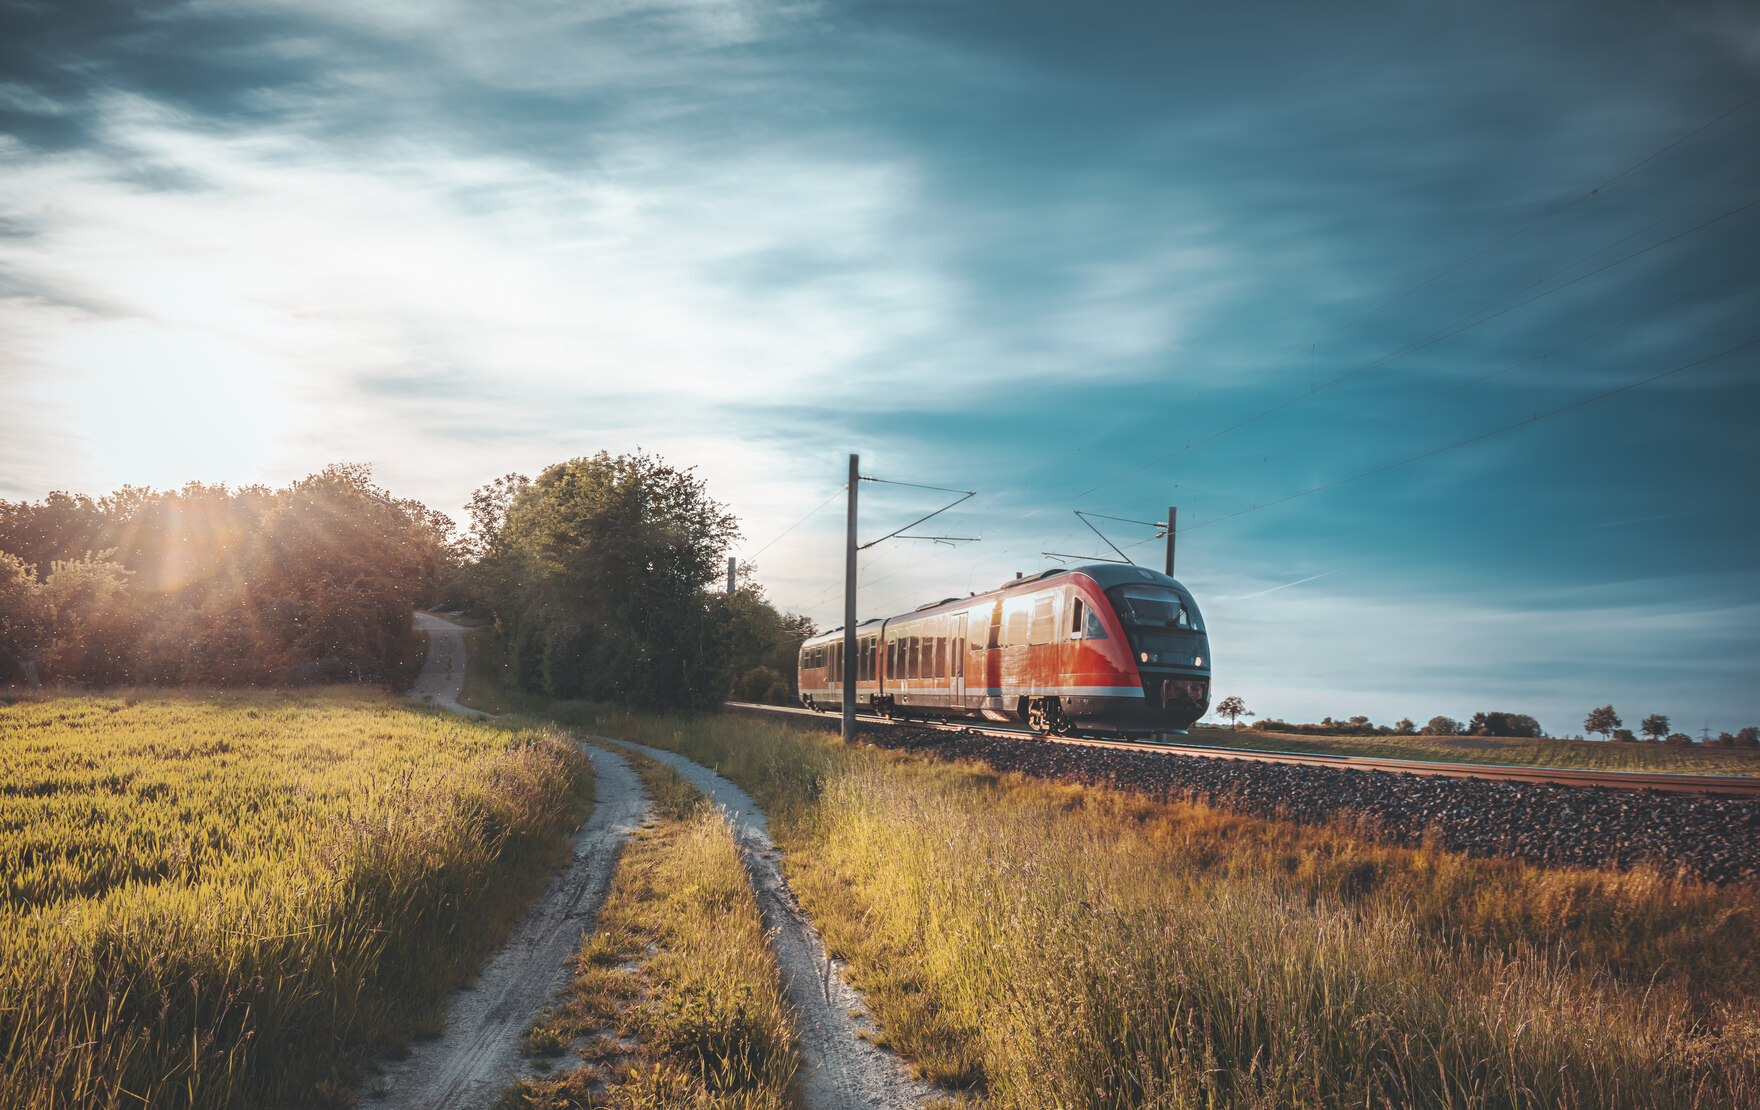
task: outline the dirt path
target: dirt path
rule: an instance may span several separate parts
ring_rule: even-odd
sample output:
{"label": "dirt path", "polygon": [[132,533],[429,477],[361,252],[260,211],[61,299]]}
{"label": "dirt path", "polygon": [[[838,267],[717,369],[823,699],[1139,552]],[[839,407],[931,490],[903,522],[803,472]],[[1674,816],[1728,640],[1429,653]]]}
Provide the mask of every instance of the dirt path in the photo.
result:
{"label": "dirt path", "polygon": [[572,977],[563,963],[578,947],[582,929],[592,925],[605,898],[625,840],[648,813],[649,801],[640,780],[622,757],[598,748],[583,747],[594,763],[597,799],[593,815],[576,836],[571,866],[554,880],[510,938],[483,969],[473,985],[455,992],[448,1005],[447,1029],[439,1039],[416,1045],[406,1060],[383,1063],[383,1075],[368,1078],[359,1093],[392,1110],[487,1110],[502,1088],[519,1078],[537,1074],[517,1047],[539,1012]]}
{"label": "dirt path", "polygon": [[457,699],[464,685],[466,653],[463,636],[468,629],[431,614],[418,612],[414,616],[414,628],[428,633],[429,653],[409,696],[430,705],[435,705],[469,716],[487,716],[479,711],[460,705]]}
{"label": "dirt path", "polygon": [[675,753],[613,738],[614,742],[668,764],[728,813],[768,930],[786,982],[788,1001],[795,1011],[804,1064],[803,1091],[807,1110],[857,1110],[864,1107],[892,1110],[919,1106],[935,1095],[935,1088],[910,1076],[897,1056],[857,1036],[876,1032],[871,1022],[849,1015],[868,1012],[864,998],[844,981],[839,964],[828,958],[823,942],[800,907],[781,872],[781,856],[768,835],[766,817],[747,793],[725,778]]}

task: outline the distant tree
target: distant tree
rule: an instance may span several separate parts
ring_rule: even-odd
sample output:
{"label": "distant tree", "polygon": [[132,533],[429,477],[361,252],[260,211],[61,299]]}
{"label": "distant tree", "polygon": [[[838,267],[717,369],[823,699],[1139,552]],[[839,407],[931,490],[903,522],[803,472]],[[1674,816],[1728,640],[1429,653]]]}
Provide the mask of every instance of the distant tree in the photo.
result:
{"label": "distant tree", "polygon": [[1475,714],[1467,728],[1468,734],[1504,737],[1539,738],[1543,733],[1536,719],[1529,715],[1499,711],[1488,711]]}
{"label": "distant tree", "polygon": [[1636,742],[1636,737],[1631,730],[1623,728],[1613,729],[1612,740],[1618,742]]}
{"label": "distant tree", "polygon": [[1353,716],[1349,718],[1349,724],[1357,726],[1365,725],[1369,723],[1370,717],[1358,715],[1360,716]]}
{"label": "distant tree", "polygon": [[1430,719],[1421,731],[1422,735],[1445,736],[1452,736],[1461,735],[1463,731],[1460,722],[1445,716],[1437,716]]}
{"label": "distant tree", "polygon": [[1217,715],[1226,719],[1230,722],[1230,727],[1234,727],[1240,717],[1253,715],[1247,708],[1242,698],[1236,695],[1231,695],[1217,704],[1214,711]]}
{"label": "distant tree", "polygon": [[1669,733],[1670,727],[1669,719],[1666,715],[1658,714],[1652,714],[1644,719],[1640,725],[1640,730],[1651,742],[1659,742]]}
{"label": "distant tree", "polygon": [[1401,735],[1409,735],[1413,733],[1415,729],[1415,723],[1409,718],[1402,718],[1394,727],[1394,733]]}
{"label": "distant tree", "polygon": [[1611,737],[1613,730],[1620,727],[1623,723],[1612,706],[1608,706],[1592,709],[1585,719],[1584,730],[1591,735],[1598,734]]}
{"label": "distant tree", "polygon": [[1753,726],[1747,726],[1738,731],[1735,738],[1735,746],[1751,748],[1760,747],[1760,728]]}
{"label": "distant tree", "polygon": [[1684,746],[1692,744],[1692,739],[1690,735],[1682,732],[1675,732],[1667,734],[1666,741],[1669,745],[1680,746]]}
{"label": "distant tree", "polygon": [[1714,741],[1717,745],[1727,747],[1732,747],[1736,745],[1737,739],[1735,735],[1727,731],[1722,731]]}
{"label": "distant tree", "polygon": [[40,663],[61,638],[76,638],[81,626],[96,619],[124,589],[130,572],[104,555],[52,561],[49,575],[39,579],[35,568],[16,555],[0,551],[0,652],[12,659],[33,690],[41,687]]}

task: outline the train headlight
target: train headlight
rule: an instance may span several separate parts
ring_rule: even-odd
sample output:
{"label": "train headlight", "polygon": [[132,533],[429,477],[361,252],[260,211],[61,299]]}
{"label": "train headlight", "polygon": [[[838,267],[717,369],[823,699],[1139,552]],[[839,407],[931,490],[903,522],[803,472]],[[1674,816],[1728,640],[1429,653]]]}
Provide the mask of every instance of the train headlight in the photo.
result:
{"label": "train headlight", "polygon": [[1204,659],[1201,655],[1194,658],[1194,666],[1204,666]]}

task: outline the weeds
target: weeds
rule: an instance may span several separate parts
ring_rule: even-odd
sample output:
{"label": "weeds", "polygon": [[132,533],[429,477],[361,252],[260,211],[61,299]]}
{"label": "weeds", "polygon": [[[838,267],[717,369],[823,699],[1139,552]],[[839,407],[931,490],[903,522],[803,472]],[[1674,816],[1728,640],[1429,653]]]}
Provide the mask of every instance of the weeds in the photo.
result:
{"label": "weeds", "polygon": [[1554,870],[1384,844],[1366,827],[1309,828],[898,756],[761,723],[724,718],[685,720],[566,705],[557,714],[604,732],[680,751],[740,782],[767,807],[795,889],[894,1044],[930,1078],[971,1089],[996,1108],[1190,1106],[1717,1107],[1760,1104],[1759,893],[1715,888],[1654,873]]}
{"label": "weeds", "polygon": [[466,976],[566,852],[566,833],[584,816],[591,769],[577,748],[552,728],[520,732],[411,709],[387,697],[356,690],[281,694],[163,695],[30,699],[0,709],[0,973],[0,1104],[10,1108],[300,1106],[345,1105],[354,1068],[372,1048],[393,1048],[436,1019],[446,991]]}

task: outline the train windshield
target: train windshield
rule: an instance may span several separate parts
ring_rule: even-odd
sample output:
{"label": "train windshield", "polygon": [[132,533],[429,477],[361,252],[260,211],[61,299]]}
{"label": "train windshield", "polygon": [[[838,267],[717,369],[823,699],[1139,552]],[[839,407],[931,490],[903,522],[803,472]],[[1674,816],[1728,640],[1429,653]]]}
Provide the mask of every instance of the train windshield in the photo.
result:
{"label": "train windshield", "polygon": [[1130,584],[1117,587],[1108,592],[1112,598],[1120,618],[1127,627],[1159,629],[1180,629],[1202,631],[1195,615],[1178,592],[1167,587],[1151,584]]}

